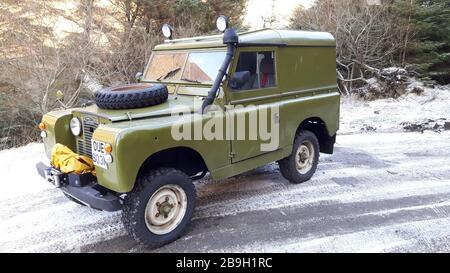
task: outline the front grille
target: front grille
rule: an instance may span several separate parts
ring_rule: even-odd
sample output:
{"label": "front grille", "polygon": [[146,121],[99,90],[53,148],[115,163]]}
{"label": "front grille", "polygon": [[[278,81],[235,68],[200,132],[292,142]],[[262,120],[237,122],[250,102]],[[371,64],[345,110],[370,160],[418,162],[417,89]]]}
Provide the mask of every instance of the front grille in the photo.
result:
{"label": "front grille", "polygon": [[98,120],[96,117],[88,116],[82,116],[82,128],[83,132],[82,136],[81,136],[77,138],[77,152],[78,154],[87,156],[92,157],[91,142],[92,136],[95,130],[98,126]]}

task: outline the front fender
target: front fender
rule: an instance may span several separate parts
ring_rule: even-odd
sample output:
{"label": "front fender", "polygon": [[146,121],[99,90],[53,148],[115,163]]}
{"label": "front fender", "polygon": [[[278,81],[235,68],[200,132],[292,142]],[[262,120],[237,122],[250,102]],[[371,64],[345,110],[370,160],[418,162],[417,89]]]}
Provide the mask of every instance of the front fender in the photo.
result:
{"label": "front fender", "polygon": [[75,138],[71,132],[69,127],[70,121],[72,117],[72,113],[68,110],[56,110],[58,111],[49,112],[43,116],[42,121],[46,127],[45,131],[46,135],[43,139],[46,155],[50,160],[51,155],[51,151],[55,144],[58,143],[62,144],[68,147],[75,152],[76,149]]}
{"label": "front fender", "polygon": [[[141,167],[147,158],[154,154],[167,149],[178,147],[185,147],[190,148],[199,153],[203,158],[209,171],[226,166],[228,163],[228,142],[225,140],[212,140],[208,141],[196,140],[176,140],[172,137],[171,130],[176,118],[177,117],[165,117],[162,118],[134,121],[131,128],[129,122],[125,122],[114,124],[103,125],[94,133],[93,138],[102,141],[106,141],[107,137],[101,137],[99,132],[110,130],[117,132],[114,139],[110,138],[109,143],[113,142],[113,163],[109,165],[107,169],[96,167],[97,176],[99,184],[118,193],[127,193],[133,189],[138,174]],[[208,119],[203,118],[199,121],[203,123]]]}

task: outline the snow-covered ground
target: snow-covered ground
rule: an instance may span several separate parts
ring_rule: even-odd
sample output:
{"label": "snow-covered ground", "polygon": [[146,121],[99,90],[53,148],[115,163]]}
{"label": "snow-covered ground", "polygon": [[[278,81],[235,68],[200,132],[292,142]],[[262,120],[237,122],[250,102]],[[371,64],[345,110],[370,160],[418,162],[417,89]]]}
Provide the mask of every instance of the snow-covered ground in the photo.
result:
{"label": "snow-covered ground", "polygon": [[368,127],[374,128],[379,132],[385,132],[402,131],[404,126],[402,123],[421,123],[428,122],[431,118],[431,121],[442,125],[445,121],[450,122],[450,85],[443,87],[438,87],[434,89],[429,88],[425,88],[425,92],[421,95],[411,94],[407,94],[397,99],[383,99],[371,101],[364,101],[351,98],[343,98],[341,106],[340,134],[353,133],[357,133]]}
{"label": "snow-covered ground", "polygon": [[49,162],[45,156],[42,143],[34,143],[23,147],[0,151],[0,248],[1,252],[17,251],[24,252],[47,252],[78,251],[79,247],[87,242],[93,242],[110,238],[123,234],[123,227],[117,219],[119,213],[108,213],[89,209],[68,201],[62,193],[46,182],[36,173],[35,164],[40,161]]}
{"label": "snow-covered ground", "polygon": [[[227,252],[240,251],[311,252],[348,251],[380,252],[401,251],[450,252],[450,131],[431,131],[408,133],[402,131],[402,122],[422,122],[430,119],[450,122],[450,91],[442,89],[434,90],[427,89],[423,96],[410,95],[395,101],[390,99],[367,102],[344,99],[342,105],[341,133],[338,137],[335,155],[322,156],[317,173],[311,181],[300,185],[292,185],[282,178],[275,163],[236,177],[221,181],[203,180],[197,183],[198,201],[193,221],[186,235],[176,242],[156,250],[160,252],[209,251]],[[112,213],[96,211],[71,202],[37,175],[34,166],[37,161],[46,161],[42,144],[36,143],[19,148],[0,151],[0,252],[7,252],[123,252],[151,251],[134,243],[126,234],[120,221],[120,212]],[[377,131],[360,131],[371,126]]]}

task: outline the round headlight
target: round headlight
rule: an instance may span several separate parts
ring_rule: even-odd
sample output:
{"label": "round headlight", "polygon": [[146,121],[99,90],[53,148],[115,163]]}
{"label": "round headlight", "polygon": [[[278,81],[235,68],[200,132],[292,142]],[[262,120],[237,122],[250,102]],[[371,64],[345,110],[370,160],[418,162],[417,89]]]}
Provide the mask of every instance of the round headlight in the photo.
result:
{"label": "round headlight", "polygon": [[71,119],[70,124],[70,129],[73,135],[75,136],[79,136],[81,133],[81,123],[79,119],[75,117]]}
{"label": "round headlight", "polygon": [[225,16],[222,15],[218,17],[216,21],[216,25],[219,31],[224,32],[228,27],[228,18]]}
{"label": "round headlight", "polygon": [[164,24],[162,27],[162,32],[165,37],[169,39],[173,38],[172,37],[173,28],[168,24]]}

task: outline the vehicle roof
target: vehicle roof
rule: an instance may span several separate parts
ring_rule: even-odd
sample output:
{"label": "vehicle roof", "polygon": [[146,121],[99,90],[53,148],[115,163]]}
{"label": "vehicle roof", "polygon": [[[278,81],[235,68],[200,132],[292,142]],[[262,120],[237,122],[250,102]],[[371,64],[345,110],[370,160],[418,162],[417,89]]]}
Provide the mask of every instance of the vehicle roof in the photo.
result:
{"label": "vehicle roof", "polygon": [[[290,46],[330,46],[335,47],[336,43],[334,38],[330,33],[324,32],[289,30],[261,29],[263,30],[252,31],[239,33],[239,44],[242,46],[253,46],[267,45]],[[166,40],[164,44],[157,45],[154,50],[188,49],[203,48],[224,47],[222,40],[223,34],[220,35],[204,36],[180,39]]]}

